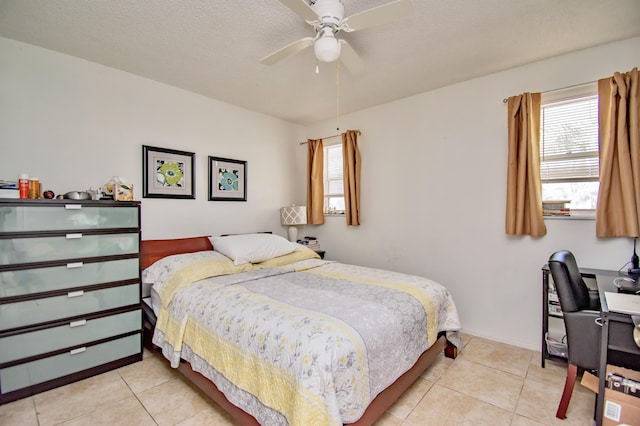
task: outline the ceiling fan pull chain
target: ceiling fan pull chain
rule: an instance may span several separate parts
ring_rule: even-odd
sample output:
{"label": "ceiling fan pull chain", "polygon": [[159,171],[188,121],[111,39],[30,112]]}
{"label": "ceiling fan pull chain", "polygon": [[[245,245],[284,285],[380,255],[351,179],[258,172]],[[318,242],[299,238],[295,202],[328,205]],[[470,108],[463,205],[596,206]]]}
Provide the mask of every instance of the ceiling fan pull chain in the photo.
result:
{"label": "ceiling fan pull chain", "polygon": [[337,129],[335,130],[340,131],[339,118],[340,96],[340,72],[339,74],[340,68],[340,62],[336,60],[336,119]]}

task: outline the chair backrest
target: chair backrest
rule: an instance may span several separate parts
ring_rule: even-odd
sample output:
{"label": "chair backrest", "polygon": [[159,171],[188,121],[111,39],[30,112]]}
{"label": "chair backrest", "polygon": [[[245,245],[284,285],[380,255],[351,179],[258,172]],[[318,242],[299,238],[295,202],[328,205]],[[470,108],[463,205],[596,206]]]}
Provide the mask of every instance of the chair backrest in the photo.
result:
{"label": "chair backrest", "polygon": [[589,291],[582,277],[573,254],[569,251],[565,250],[561,250],[551,255],[548,263],[555,285],[563,312],[574,312],[582,310],[589,309],[590,305]]}

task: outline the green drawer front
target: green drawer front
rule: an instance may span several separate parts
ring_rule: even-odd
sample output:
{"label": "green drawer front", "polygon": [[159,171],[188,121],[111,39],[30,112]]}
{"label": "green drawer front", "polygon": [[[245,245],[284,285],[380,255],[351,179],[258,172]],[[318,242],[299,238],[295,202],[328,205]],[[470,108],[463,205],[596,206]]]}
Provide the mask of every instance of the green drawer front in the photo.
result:
{"label": "green drawer front", "polygon": [[142,329],[142,314],[140,309],[110,316],[88,320],[77,320],[66,325],[3,338],[0,338],[0,364],[69,347],[80,346],[85,343]]}
{"label": "green drawer front", "polygon": [[66,295],[0,305],[0,329],[9,329],[17,327],[26,326],[73,316],[84,315],[91,313],[135,304],[140,302],[140,287],[138,283],[130,285],[85,292],[72,292]]}
{"label": "green drawer front", "polygon": [[0,388],[2,393],[6,393],[51,380],[94,367],[129,356],[141,353],[141,336],[137,334],[90,347],[74,349],[75,354],[67,353],[0,370]]}
{"label": "green drawer front", "polygon": [[137,254],[139,249],[139,233],[94,235],[87,235],[80,233],[72,233],[65,236],[28,238],[0,239],[0,265],[12,265],[35,262],[39,262],[125,254]]}
{"label": "green drawer front", "polygon": [[139,258],[90,263],[72,263],[62,266],[0,272],[0,298],[23,295],[90,285],[139,278]]}
{"label": "green drawer front", "polygon": [[0,207],[0,232],[45,231],[58,230],[91,229],[134,228],[138,228],[138,207],[86,207],[80,204],[69,204],[67,205],[45,206],[41,207],[33,206],[10,206]]}

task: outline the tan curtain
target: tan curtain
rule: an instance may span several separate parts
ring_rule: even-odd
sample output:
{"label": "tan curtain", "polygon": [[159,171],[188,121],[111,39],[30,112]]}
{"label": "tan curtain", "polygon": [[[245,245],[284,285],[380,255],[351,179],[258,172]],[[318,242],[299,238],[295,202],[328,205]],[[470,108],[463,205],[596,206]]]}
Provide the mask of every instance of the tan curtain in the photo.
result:
{"label": "tan curtain", "polygon": [[344,194],[346,219],[347,225],[360,226],[360,187],[361,165],[361,159],[357,141],[358,137],[358,131],[354,130],[349,130],[342,134],[343,169]]}
{"label": "tan curtain", "polygon": [[640,103],[638,73],[638,67],[625,74],[616,72],[612,77],[598,80],[599,118],[600,185],[596,212],[596,236],[601,237],[639,237],[640,225]]}
{"label": "tan curtain", "polygon": [[546,235],[546,228],[543,218],[541,194],[540,161],[539,143],[540,137],[540,115],[541,97],[540,93],[525,93],[508,99],[508,161],[507,184],[506,223],[506,233],[510,235],[530,235],[534,237]]}
{"label": "tan curtain", "polygon": [[324,191],[323,168],[323,160],[324,152],[322,139],[313,140],[309,138],[308,143],[307,180],[307,224],[324,224]]}

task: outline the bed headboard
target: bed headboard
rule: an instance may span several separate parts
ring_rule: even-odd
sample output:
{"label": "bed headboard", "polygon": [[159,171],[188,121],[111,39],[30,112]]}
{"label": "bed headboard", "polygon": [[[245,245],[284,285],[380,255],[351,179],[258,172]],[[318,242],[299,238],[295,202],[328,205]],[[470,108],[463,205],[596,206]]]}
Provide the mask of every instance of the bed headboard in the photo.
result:
{"label": "bed headboard", "polygon": [[175,239],[153,240],[142,240],[140,249],[141,255],[141,269],[145,269],[158,260],[170,255],[195,252],[200,251],[212,250],[213,248],[208,236]]}

